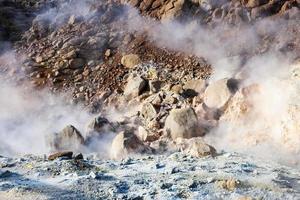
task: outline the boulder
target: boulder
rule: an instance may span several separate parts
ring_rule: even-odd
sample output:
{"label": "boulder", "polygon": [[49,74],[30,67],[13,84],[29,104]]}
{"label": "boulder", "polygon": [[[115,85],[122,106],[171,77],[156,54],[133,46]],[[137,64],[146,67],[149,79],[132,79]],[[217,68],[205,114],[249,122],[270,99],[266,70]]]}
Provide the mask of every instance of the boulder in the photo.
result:
{"label": "boulder", "polygon": [[111,158],[114,159],[121,159],[127,157],[129,154],[134,153],[141,153],[146,152],[151,149],[150,148],[145,146],[138,138],[136,135],[131,132],[123,131],[122,131],[113,139],[110,151]]}
{"label": "boulder", "polygon": [[129,77],[129,79],[125,87],[124,91],[124,95],[128,97],[136,97],[140,95],[146,86],[146,82],[142,77],[138,76],[136,77]]}
{"label": "boulder", "polygon": [[252,84],[250,85],[242,88],[237,91],[233,97],[229,100],[227,104],[226,109],[225,108],[221,117],[220,116],[220,121],[225,121],[233,123],[235,123],[239,122],[244,123],[239,119],[241,119],[253,111],[254,107],[253,100],[257,95],[261,95],[262,91],[261,85],[257,84]]}
{"label": "boulder", "polygon": [[196,79],[194,80],[190,80],[185,83],[183,87],[184,90],[187,91],[191,91],[197,94],[198,95],[202,93],[203,92],[204,92],[206,85],[205,80],[200,79]]}
{"label": "boulder", "polygon": [[84,139],[81,134],[74,126],[70,125],[68,125],[61,131],[52,135],[48,138],[47,138],[51,149],[55,151],[61,151],[78,150],[84,143]]}
{"label": "boulder", "polygon": [[92,141],[91,140],[95,137],[99,137],[103,136],[103,135],[111,132],[114,131],[114,127],[112,125],[105,117],[99,116],[97,117],[95,117],[87,126],[86,141],[84,142],[88,143]]}
{"label": "boulder", "polygon": [[165,130],[171,137],[174,141],[177,138],[189,138],[193,137],[202,136],[204,135],[204,131],[200,128],[198,124],[198,120],[197,116],[195,112],[192,108],[188,107],[189,108],[174,109],[172,110],[166,120],[165,125]]}
{"label": "boulder", "polygon": [[238,87],[238,81],[234,79],[221,79],[209,85],[206,89],[204,95],[204,102],[209,108],[213,108],[218,109],[222,108],[228,101],[236,91]]}
{"label": "boulder", "polygon": [[138,55],[134,54],[130,54],[123,56],[121,60],[121,63],[124,67],[129,68],[133,68],[137,65],[141,63],[141,61]]}
{"label": "boulder", "polygon": [[203,138],[199,137],[197,137],[188,139],[179,138],[176,140],[176,144],[179,148],[182,151],[188,155],[190,155],[194,157],[203,157],[211,155],[211,156],[215,156],[216,154],[216,149],[213,147],[209,145],[204,142]]}

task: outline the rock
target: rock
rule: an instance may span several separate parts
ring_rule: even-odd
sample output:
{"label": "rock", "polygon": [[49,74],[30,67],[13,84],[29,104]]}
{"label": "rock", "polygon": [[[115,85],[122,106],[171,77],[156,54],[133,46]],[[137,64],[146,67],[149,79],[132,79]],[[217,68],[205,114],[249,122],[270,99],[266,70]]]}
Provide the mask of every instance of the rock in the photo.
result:
{"label": "rock", "polygon": [[121,60],[121,64],[125,67],[128,68],[132,68],[141,63],[141,61],[138,55],[134,54],[129,54],[124,56],[123,56]]}
{"label": "rock", "polygon": [[149,122],[150,121],[156,117],[158,113],[157,112],[154,106],[150,103],[144,103],[142,106],[141,113],[142,117],[147,121]]}
{"label": "rock", "polygon": [[82,68],[85,64],[85,63],[84,59],[80,58],[76,58],[71,60],[70,61],[69,63],[71,68],[73,69]]}
{"label": "rock", "polygon": [[13,173],[11,171],[7,170],[5,171],[0,171],[0,179],[7,178],[13,175]]}
{"label": "rock", "polygon": [[215,156],[216,154],[216,149],[213,147],[209,145],[204,142],[203,138],[197,137],[193,138],[187,139],[178,138],[175,143],[179,146],[180,150],[189,155],[196,157],[203,157],[211,155],[211,156]]}
{"label": "rock", "polygon": [[109,49],[108,48],[105,52],[105,56],[108,57],[111,55],[111,50]]}
{"label": "rock", "polygon": [[220,121],[225,121],[229,122],[234,123],[240,122],[240,119],[246,116],[254,109],[253,100],[257,95],[261,95],[262,91],[261,85],[257,84],[253,84],[248,86],[247,86],[238,90],[234,95],[228,102],[226,108],[223,112],[222,117],[221,115]]}
{"label": "rock", "polygon": [[136,135],[131,132],[127,132],[123,131],[124,132],[121,132],[114,138],[111,146],[110,153],[112,159],[120,159],[125,158],[128,154],[133,153],[142,153],[148,151],[146,150],[150,150],[148,146],[148,148],[140,141]]}
{"label": "rock", "polygon": [[177,103],[178,101],[178,99],[169,94],[168,93],[163,101],[163,104],[167,104],[172,105]]}
{"label": "rock", "polygon": [[195,96],[200,94],[204,92],[206,85],[205,80],[199,79],[195,79],[197,80],[190,80],[185,83],[183,87],[184,90],[187,91],[191,90],[192,91],[197,94]]}
{"label": "rock", "polygon": [[269,2],[269,0],[244,0],[243,2],[247,8],[252,8],[260,6]]}
{"label": "rock", "polygon": [[124,91],[124,95],[132,98],[140,95],[144,89],[146,85],[146,82],[142,77],[138,76],[133,78],[131,77],[129,77],[129,79],[125,87]]}
{"label": "rock", "polygon": [[186,2],[185,0],[171,0],[170,2],[163,7],[162,6],[161,12],[164,14],[161,16],[161,20],[164,21],[168,21],[180,16],[182,12],[183,7]]}
{"label": "rock", "polygon": [[161,88],[162,82],[157,80],[153,80],[149,81],[149,88],[151,92],[155,93],[159,92],[159,91]]}
{"label": "rock", "polygon": [[70,25],[72,25],[76,22],[76,18],[75,15],[71,15],[68,21],[69,26]]}
{"label": "rock", "polygon": [[41,56],[37,56],[35,60],[38,64],[39,63],[43,62],[44,58]]}
{"label": "rock", "polygon": [[91,132],[101,134],[109,132],[113,130],[113,128],[110,122],[105,117],[99,116],[95,118],[88,124],[87,128],[87,132]]}
{"label": "rock", "polygon": [[83,155],[81,154],[83,153],[80,153],[74,156],[75,161],[76,160],[80,160],[84,159]]}
{"label": "rock", "polygon": [[235,190],[238,186],[241,183],[237,180],[233,179],[230,179],[226,180],[221,180],[216,182],[217,186],[223,189],[225,189],[231,191]]}
{"label": "rock", "polygon": [[181,84],[177,84],[179,85],[175,85],[171,87],[171,91],[177,94],[181,94],[183,92],[183,88]]}
{"label": "rock", "polygon": [[49,143],[51,148],[56,151],[69,150],[76,150],[80,148],[83,143],[84,145],[84,139],[81,134],[74,126],[70,125],[66,127],[61,131],[62,132],[56,133],[52,136],[49,137],[48,140]]}
{"label": "rock", "polygon": [[203,10],[208,11],[212,10],[216,5],[215,5],[217,1],[213,0],[199,0],[199,5]]}
{"label": "rock", "polygon": [[137,133],[138,138],[142,141],[145,141],[148,135],[148,132],[144,127],[140,126],[138,128],[138,135]]}
{"label": "rock", "polygon": [[65,157],[69,159],[71,159],[73,154],[73,152],[69,151],[65,151],[63,152],[59,152],[49,155],[48,160],[52,160],[50,161],[54,160],[58,158]]}
{"label": "rock", "polygon": [[138,128],[138,137],[141,141],[148,142],[152,142],[158,140],[160,136],[159,134],[152,134],[147,131],[144,127],[140,126]]}
{"label": "rock", "polygon": [[63,57],[66,59],[72,59],[77,57],[77,54],[75,50],[73,50],[69,52]]}
{"label": "rock", "polygon": [[204,95],[204,102],[208,107],[218,109],[223,107],[228,101],[231,97],[236,91],[238,87],[238,84],[236,80],[234,79],[221,79],[209,85],[206,89]]}
{"label": "rock", "polygon": [[197,116],[195,112],[192,108],[188,107],[189,108],[174,109],[172,110],[166,120],[165,125],[165,129],[168,134],[170,134],[171,138],[174,140],[178,138],[190,138],[204,135],[204,131],[199,127],[198,122]]}

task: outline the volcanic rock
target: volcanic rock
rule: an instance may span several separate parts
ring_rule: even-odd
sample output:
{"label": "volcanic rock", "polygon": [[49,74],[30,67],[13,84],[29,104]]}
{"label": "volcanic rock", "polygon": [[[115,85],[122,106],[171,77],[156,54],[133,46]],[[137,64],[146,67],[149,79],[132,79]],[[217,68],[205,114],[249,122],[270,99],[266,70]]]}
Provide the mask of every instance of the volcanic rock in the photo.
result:
{"label": "volcanic rock", "polygon": [[83,67],[85,65],[85,61],[81,58],[76,58],[71,60],[70,61],[70,67],[73,69],[75,69]]}
{"label": "volcanic rock", "polygon": [[150,121],[156,117],[158,113],[157,112],[154,106],[150,103],[144,103],[141,110],[141,114],[143,118],[147,121]]}
{"label": "volcanic rock", "polygon": [[140,141],[136,135],[131,132],[130,132],[125,131],[121,132],[114,138],[111,146],[110,153],[112,159],[119,159],[124,158],[130,154],[131,153],[141,153],[146,152],[150,150],[149,147],[147,147]]}
{"label": "volcanic rock", "polygon": [[54,160],[58,158],[65,157],[69,159],[71,159],[73,154],[73,152],[69,151],[65,151],[63,152],[59,152],[49,155],[48,160]]}
{"label": "volcanic rock", "polygon": [[74,126],[70,125],[69,125],[65,127],[61,132],[53,134],[54,135],[49,136],[48,140],[48,144],[49,142],[51,148],[56,151],[69,150],[76,150],[80,148],[80,146],[84,144],[84,139],[81,134]]}
{"label": "volcanic rock", "polygon": [[215,156],[216,154],[216,149],[213,147],[209,145],[204,142],[203,138],[199,137],[197,137],[188,139],[179,138],[176,140],[176,144],[179,146],[180,150],[189,155],[196,157],[200,157],[209,156],[207,155]]}
{"label": "volcanic rock", "polygon": [[159,92],[159,91],[161,88],[162,82],[157,80],[153,80],[149,81],[149,88],[151,92],[155,93]]}
{"label": "volcanic rock", "polygon": [[132,68],[141,63],[141,61],[138,55],[134,54],[129,54],[124,56],[123,56],[121,60],[121,64],[127,68],[131,69]]}
{"label": "volcanic rock", "polygon": [[237,81],[233,79],[221,79],[209,85],[206,89],[204,95],[204,102],[208,107],[218,109],[223,107],[228,101],[231,97],[236,91],[238,86],[237,85]]}
{"label": "volcanic rock", "polygon": [[140,95],[144,89],[146,85],[146,82],[142,77],[138,76],[136,77],[129,77],[129,79],[125,87],[124,91],[124,95],[131,98],[136,97]]}
{"label": "volcanic rock", "polygon": [[165,125],[165,129],[168,134],[170,134],[171,138],[174,140],[178,138],[190,138],[204,135],[204,131],[200,128],[198,124],[198,120],[197,116],[195,112],[192,108],[188,107],[189,108],[174,109],[172,110],[166,120]]}
{"label": "volcanic rock", "polygon": [[189,91],[189,90],[197,94],[198,95],[204,92],[206,85],[205,81],[201,79],[197,79],[193,80],[190,80],[185,83],[183,87],[183,88],[185,91]]}
{"label": "volcanic rock", "polygon": [[87,128],[86,139],[85,143],[88,144],[96,137],[100,137],[106,135],[104,134],[112,133],[110,132],[114,131],[114,127],[112,125],[105,117],[99,116],[95,118],[88,124]]}

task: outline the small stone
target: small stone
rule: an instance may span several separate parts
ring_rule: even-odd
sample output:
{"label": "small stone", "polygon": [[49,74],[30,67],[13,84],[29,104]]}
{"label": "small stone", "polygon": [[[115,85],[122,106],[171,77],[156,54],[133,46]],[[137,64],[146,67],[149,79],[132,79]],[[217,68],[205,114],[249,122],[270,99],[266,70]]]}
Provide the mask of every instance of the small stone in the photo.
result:
{"label": "small stone", "polygon": [[106,57],[110,57],[111,53],[111,51],[112,50],[108,49],[105,51],[105,55]]}
{"label": "small stone", "polygon": [[77,57],[77,54],[75,50],[73,50],[69,52],[63,57],[66,59],[72,59]]}
{"label": "small stone", "polygon": [[76,22],[76,18],[75,15],[71,15],[68,21],[69,26],[70,25],[72,25]]}
{"label": "small stone", "polygon": [[65,151],[63,152],[59,152],[49,155],[48,160],[52,160],[50,161],[54,160],[58,158],[65,157],[69,159],[71,159],[73,154],[73,152],[69,151]]}
{"label": "small stone", "polygon": [[230,190],[228,191],[233,191],[237,188],[240,183],[238,180],[232,179],[227,179],[229,180],[224,180],[218,181],[216,182],[217,186],[223,189]]}
{"label": "small stone", "polygon": [[175,85],[171,87],[171,91],[177,94],[181,94],[183,92],[183,88],[181,84],[177,84],[179,85]]}
{"label": "small stone", "polygon": [[44,60],[42,56],[37,56],[35,60],[36,60],[37,64],[38,63],[44,62],[42,61]]}

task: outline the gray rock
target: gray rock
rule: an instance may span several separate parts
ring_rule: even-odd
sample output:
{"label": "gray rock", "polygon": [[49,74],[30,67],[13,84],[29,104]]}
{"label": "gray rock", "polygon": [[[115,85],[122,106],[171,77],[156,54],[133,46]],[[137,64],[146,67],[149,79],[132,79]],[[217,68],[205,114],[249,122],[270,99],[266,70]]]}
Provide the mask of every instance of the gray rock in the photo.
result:
{"label": "gray rock", "polygon": [[157,80],[152,80],[150,81],[149,82],[149,88],[151,92],[155,93],[159,92],[160,88],[161,90],[162,82]]}
{"label": "gray rock", "polygon": [[120,132],[114,139],[111,146],[110,154],[112,159],[121,159],[127,157],[129,154],[134,153],[141,153],[145,152],[150,151],[150,148],[146,146],[140,141],[136,135],[131,132],[123,131],[124,132]]}
{"label": "gray rock", "polygon": [[195,79],[197,80],[190,80],[185,83],[183,87],[184,90],[186,91],[191,90],[197,94],[195,95],[198,95],[204,92],[206,85],[205,80],[199,79]]}
{"label": "gray rock", "polygon": [[202,157],[210,155],[215,156],[216,154],[216,149],[213,147],[205,143],[205,141],[200,137],[196,137],[188,139],[179,138],[176,140],[176,144],[180,149],[182,151],[186,154],[195,157]]}
{"label": "gray rock", "polygon": [[189,108],[174,109],[172,110],[166,120],[165,125],[165,129],[174,141],[177,138],[189,138],[193,137],[202,136],[204,135],[204,131],[198,124],[198,120],[197,116],[195,112],[192,108],[188,107]]}
{"label": "gray rock", "polygon": [[78,150],[84,143],[84,139],[81,134],[74,126],[70,125],[67,125],[63,130],[58,133],[51,135],[47,138],[47,141],[53,151],[61,151]]}
{"label": "gray rock", "polygon": [[157,112],[154,106],[150,103],[144,103],[141,110],[141,114],[144,119],[149,122],[150,121],[156,117],[158,113]]}
{"label": "gray rock", "polygon": [[146,85],[146,82],[142,77],[138,76],[136,77],[129,77],[129,79],[125,87],[124,91],[124,95],[130,97],[136,97],[140,95],[144,89]]}
{"label": "gray rock", "polygon": [[81,58],[77,58],[70,60],[69,65],[70,63],[70,68],[74,69],[81,68],[85,65],[85,60]]}
{"label": "gray rock", "polygon": [[204,102],[208,107],[218,109],[223,107],[229,100],[236,91],[238,87],[238,84],[237,80],[233,79],[221,79],[209,85],[206,89],[204,95]]}
{"label": "gray rock", "polygon": [[88,124],[87,129],[86,135],[86,139],[85,143],[88,144],[96,137],[101,137],[105,135],[106,134],[110,133],[114,131],[114,127],[113,126],[105,117],[99,116],[95,118]]}

